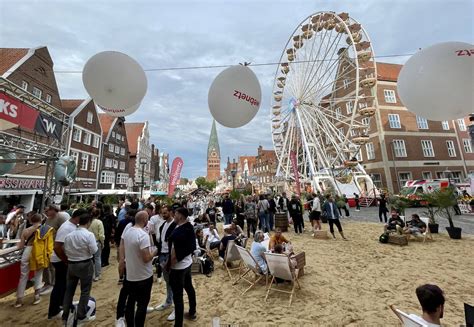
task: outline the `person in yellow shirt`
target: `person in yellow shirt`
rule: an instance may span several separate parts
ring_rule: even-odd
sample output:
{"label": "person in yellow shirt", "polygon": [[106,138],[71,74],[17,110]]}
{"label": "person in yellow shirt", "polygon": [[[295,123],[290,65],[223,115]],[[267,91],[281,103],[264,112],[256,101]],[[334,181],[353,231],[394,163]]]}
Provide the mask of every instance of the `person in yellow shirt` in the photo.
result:
{"label": "person in yellow shirt", "polygon": [[98,249],[93,258],[94,262],[94,281],[98,281],[100,279],[101,269],[101,254],[104,243],[105,237],[103,222],[99,219],[101,215],[101,211],[98,207],[94,207],[91,212],[92,217],[92,221],[88,230],[93,233],[95,237]]}
{"label": "person in yellow shirt", "polygon": [[269,247],[270,251],[274,251],[275,246],[278,244],[283,245],[289,243],[290,243],[289,240],[284,237],[280,228],[276,228],[275,233],[271,236],[269,244]]}

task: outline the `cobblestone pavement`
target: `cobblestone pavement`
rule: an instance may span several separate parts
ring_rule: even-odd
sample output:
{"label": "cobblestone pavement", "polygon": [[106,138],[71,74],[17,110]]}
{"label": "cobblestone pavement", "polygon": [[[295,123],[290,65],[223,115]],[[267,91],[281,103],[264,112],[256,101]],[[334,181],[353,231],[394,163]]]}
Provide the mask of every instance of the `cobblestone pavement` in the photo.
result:
{"label": "cobblestone pavement", "polygon": [[[347,219],[354,221],[379,222],[378,213],[378,207],[369,207],[367,208],[361,208],[361,210],[357,212],[354,208],[350,208],[350,218],[342,218]],[[462,233],[474,235],[474,214],[472,215],[465,215],[453,216],[454,227],[462,227]],[[436,221],[440,224],[439,231],[447,234],[445,227],[449,226],[448,220],[446,218],[437,216]],[[424,208],[407,208],[405,211],[406,216],[410,216],[411,214],[416,213],[422,216],[427,216],[423,214]],[[389,217],[389,213],[387,216]]]}

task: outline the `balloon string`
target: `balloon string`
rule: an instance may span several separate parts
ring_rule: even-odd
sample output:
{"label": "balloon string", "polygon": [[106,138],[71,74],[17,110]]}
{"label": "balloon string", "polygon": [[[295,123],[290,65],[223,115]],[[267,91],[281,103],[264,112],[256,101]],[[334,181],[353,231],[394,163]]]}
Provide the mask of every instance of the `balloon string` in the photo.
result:
{"label": "balloon string", "polygon": [[[170,71],[185,70],[211,69],[222,68],[226,68],[236,65],[234,64],[228,64],[226,65],[218,65],[198,66],[176,67],[158,68],[154,68],[144,69],[145,72]],[[243,66],[251,66],[255,67],[262,66],[270,66],[279,65],[281,62],[258,63],[254,63],[244,62]],[[64,70],[45,70],[51,72],[58,74],[77,74],[82,73],[82,70],[70,70],[72,71]],[[411,56],[415,53],[411,53],[409,54],[400,54],[386,55],[376,56],[373,58],[382,58],[405,57]],[[339,60],[339,58],[334,59],[309,60],[295,61],[291,62],[292,64],[299,63],[318,62]],[[6,72],[10,73],[14,71],[11,70]]]}

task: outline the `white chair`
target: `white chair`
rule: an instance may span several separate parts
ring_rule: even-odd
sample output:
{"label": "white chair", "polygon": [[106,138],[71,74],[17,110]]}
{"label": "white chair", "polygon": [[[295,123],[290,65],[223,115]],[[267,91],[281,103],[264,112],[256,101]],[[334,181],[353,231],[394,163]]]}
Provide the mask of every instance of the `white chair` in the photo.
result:
{"label": "white chair", "polygon": [[425,324],[417,319],[418,317],[414,315],[409,315],[402,311],[396,308],[392,305],[390,305],[390,309],[394,312],[403,324],[404,327],[427,327],[429,326]]}
{"label": "white chair", "polygon": [[[241,270],[238,279],[234,281],[233,285],[236,285],[239,281],[243,279],[245,281],[251,285],[241,293],[243,295],[254,286],[263,278],[265,278],[267,282],[268,275],[261,270],[260,267],[255,259],[248,250],[244,248],[237,245],[233,247],[237,249],[245,267],[246,267],[245,271]],[[255,277],[253,281],[246,278],[247,275],[253,271]]]}
{"label": "white chair", "polygon": [[429,218],[427,217],[421,217],[420,219],[426,224],[426,228],[424,233],[422,233],[423,239],[423,243],[425,242],[427,238],[433,240],[433,237],[430,231],[429,226]]}
{"label": "white chair", "polygon": [[[224,269],[226,270],[231,280],[233,280],[232,276],[231,271],[238,270],[239,270],[239,276],[242,265],[242,259],[240,255],[238,250],[237,250],[235,242],[232,240],[230,240],[227,245],[227,246],[224,259],[223,264]],[[234,268],[229,268],[229,265],[236,261],[240,261],[238,267]]]}
{"label": "white chair", "polygon": [[[298,279],[298,269],[292,269],[290,259],[287,255],[283,254],[269,253],[265,253],[265,258],[267,262],[269,273],[272,277],[271,281],[266,294],[265,301],[267,301],[270,291],[274,291],[286,293],[290,295],[289,305],[291,306],[292,301],[295,290],[295,288],[301,289]],[[292,287],[291,291],[280,289],[276,287],[272,287],[275,282],[276,277],[277,278],[292,282]]]}

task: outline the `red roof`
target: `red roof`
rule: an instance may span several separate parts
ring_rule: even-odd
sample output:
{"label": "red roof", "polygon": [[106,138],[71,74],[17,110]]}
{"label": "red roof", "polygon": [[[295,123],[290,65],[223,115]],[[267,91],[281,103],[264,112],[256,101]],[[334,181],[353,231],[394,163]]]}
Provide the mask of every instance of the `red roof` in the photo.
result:
{"label": "red roof", "polygon": [[84,101],[85,100],[75,99],[61,99],[62,111],[69,115],[71,115],[73,111],[79,107]]}
{"label": "red roof", "polygon": [[143,123],[125,123],[129,151],[131,156],[137,156],[138,138],[141,136],[145,123],[141,122]]}
{"label": "red roof", "polygon": [[0,75],[2,75],[6,72],[14,65],[20,60],[28,53],[29,49],[25,48],[0,48]]}
{"label": "red roof", "polygon": [[98,115],[100,124],[102,128],[103,136],[103,142],[105,142],[111,128],[115,119],[115,117],[113,117],[107,114],[103,113],[99,113]]}
{"label": "red roof", "polygon": [[377,62],[377,78],[378,80],[387,81],[397,82],[397,79],[400,72],[403,66],[403,65],[398,64],[394,64],[379,62]]}

